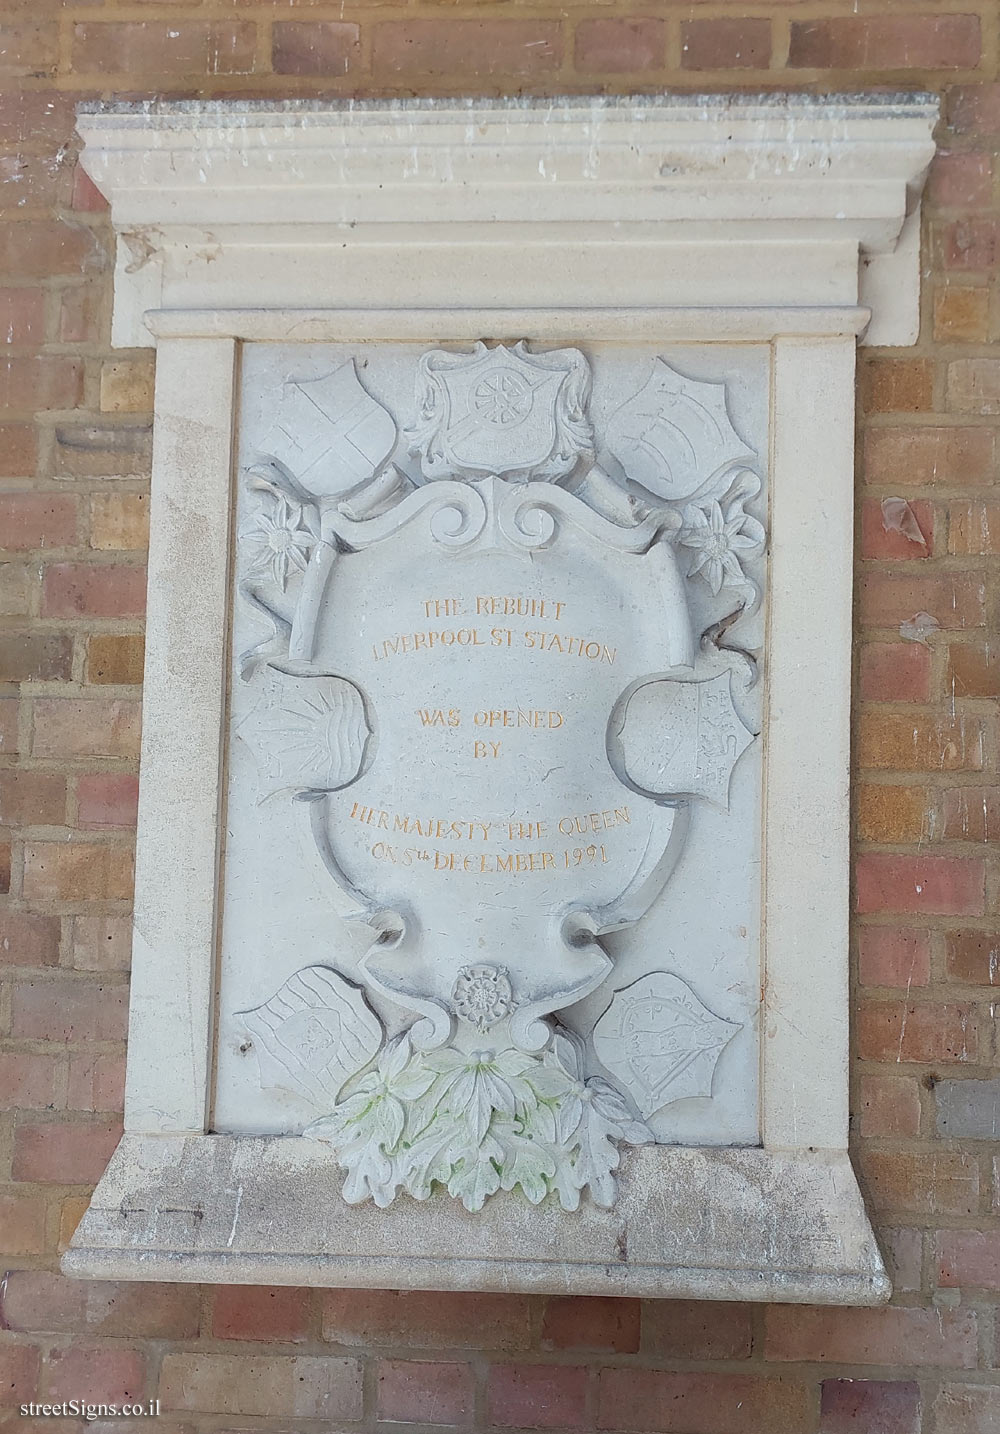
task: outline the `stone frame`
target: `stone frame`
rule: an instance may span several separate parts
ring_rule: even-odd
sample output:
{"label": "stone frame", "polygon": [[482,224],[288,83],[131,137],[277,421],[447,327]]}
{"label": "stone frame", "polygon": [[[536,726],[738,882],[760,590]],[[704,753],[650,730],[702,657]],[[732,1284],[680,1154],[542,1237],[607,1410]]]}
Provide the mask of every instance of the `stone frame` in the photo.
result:
{"label": "stone frame", "polygon": [[[62,1263],[74,1276],[411,1288],[489,1289],[872,1304],[891,1294],[847,1152],[849,781],[855,346],[862,331],[879,344],[914,341],[919,291],[919,189],[931,155],[935,107],[925,96],[836,99],[726,97],[642,100],[452,101],[335,106],[217,103],[85,109],[83,165],[110,199],[118,241],[113,342],[157,345],[148,619],[125,1134]],[[254,341],[469,340],[513,333],[551,344],[587,340],[769,344],[771,351],[771,554],[766,707],[760,1149],[643,1147],[625,1156],[618,1205],[568,1214],[499,1197],[473,1216],[452,1202],[402,1203],[382,1212],[339,1203],[337,1164],[326,1148],[292,1137],[229,1137],[208,1133],[226,695],[234,439],[241,344]],[[593,301],[611,258],[620,265],[610,305]]]}

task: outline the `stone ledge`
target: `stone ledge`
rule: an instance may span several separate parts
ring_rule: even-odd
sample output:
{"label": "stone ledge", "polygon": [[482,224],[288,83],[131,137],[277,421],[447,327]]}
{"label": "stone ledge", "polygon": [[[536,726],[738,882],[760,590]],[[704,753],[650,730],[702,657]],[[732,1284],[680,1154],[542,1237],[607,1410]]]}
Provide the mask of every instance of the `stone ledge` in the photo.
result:
{"label": "stone ledge", "polygon": [[342,1175],[328,1147],[298,1138],[125,1134],[61,1263],[65,1273],[84,1278],[522,1292],[873,1305],[886,1301],[892,1292],[848,1156],[839,1150],[799,1153],[753,1149],[644,1147],[625,1154],[616,1209],[604,1212],[589,1204],[571,1214],[549,1201],[534,1209],[512,1195],[496,1195],[474,1216],[445,1194],[418,1206],[403,1195],[387,1210],[345,1204],[339,1194]]}

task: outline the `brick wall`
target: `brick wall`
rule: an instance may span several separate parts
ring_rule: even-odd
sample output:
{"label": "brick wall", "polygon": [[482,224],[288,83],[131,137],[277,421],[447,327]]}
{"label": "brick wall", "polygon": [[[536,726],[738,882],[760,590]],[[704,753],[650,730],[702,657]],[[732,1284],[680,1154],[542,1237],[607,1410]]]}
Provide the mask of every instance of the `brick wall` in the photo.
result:
{"label": "brick wall", "polygon": [[[24,1434],[36,1428],[15,1411],[29,1397],[161,1398],[160,1432],[369,1430],[380,1420],[405,1428],[666,1431],[684,1434],[982,1434],[1000,1429],[1000,1161],[994,1156],[1000,1080],[992,986],[1000,979],[1000,786],[997,739],[1000,501],[994,463],[1000,413],[1000,263],[998,13],[994,0],[642,0],[570,5],[484,0],[4,0],[0,22],[0,171],[6,203],[0,234],[0,330],[10,344],[0,382],[0,885],[10,891],[0,918],[0,1244],[9,1272],[1,1294],[0,1405]],[[856,740],[853,1120],[856,1162],[896,1280],[894,1304],[877,1312],[625,1301],[79,1284],[60,1278],[56,1261],[117,1138],[123,1074],[152,370],[150,353],[109,351],[110,242],[103,202],[74,164],[73,103],[97,96],[623,92],[666,88],[928,88],[943,93],[945,116],[928,196],[922,336],[915,350],[862,353]]]}

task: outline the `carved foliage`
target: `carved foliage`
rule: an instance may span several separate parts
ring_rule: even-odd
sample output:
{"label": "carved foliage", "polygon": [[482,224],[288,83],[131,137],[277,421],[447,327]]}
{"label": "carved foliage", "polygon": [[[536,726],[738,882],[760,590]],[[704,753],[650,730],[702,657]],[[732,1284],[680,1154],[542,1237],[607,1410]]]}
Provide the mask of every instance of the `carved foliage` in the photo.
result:
{"label": "carved foliage", "polygon": [[305,1136],[332,1143],[347,1174],[342,1194],[350,1204],[371,1197],[379,1207],[389,1205],[401,1189],[420,1201],[429,1197],[437,1183],[475,1212],[497,1191],[518,1189],[535,1205],[554,1191],[565,1209],[575,1210],[585,1189],[599,1206],[611,1206],[615,1195],[614,1173],[620,1161],[618,1143],[644,1144],[654,1140],[651,1131],[633,1116],[622,1096],[602,1078],[584,1079],[580,1043],[566,1031],[557,1029],[544,1056],[527,1054],[515,1048],[462,1050],[450,1046],[429,1052],[414,1051],[405,1032],[385,1048],[375,1068],[364,1075],[330,1115],[308,1125]]}

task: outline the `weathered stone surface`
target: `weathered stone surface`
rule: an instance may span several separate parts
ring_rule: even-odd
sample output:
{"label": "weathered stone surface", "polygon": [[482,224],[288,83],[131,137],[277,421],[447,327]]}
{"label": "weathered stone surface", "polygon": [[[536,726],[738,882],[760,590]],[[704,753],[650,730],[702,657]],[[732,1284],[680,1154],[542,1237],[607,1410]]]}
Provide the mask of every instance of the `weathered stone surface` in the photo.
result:
{"label": "weathered stone surface", "polygon": [[323,1144],[293,1138],[125,1136],[63,1262],[66,1273],[103,1278],[188,1279],[243,1283],[508,1291],[512,1287],[539,1292],[698,1298],[821,1300],[840,1304],[879,1304],[890,1289],[846,1155],[828,1151],[798,1156],[764,1151],[646,1147],[626,1153],[618,1202],[612,1211],[589,1205],[567,1213],[552,1198],[533,1210],[530,1247],[523,1202],[514,1194],[499,1194],[475,1214],[441,1193],[420,1204],[403,1198],[385,1210],[342,1202],[335,1159]]}

